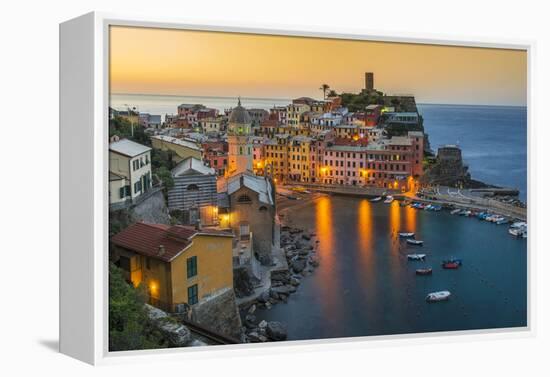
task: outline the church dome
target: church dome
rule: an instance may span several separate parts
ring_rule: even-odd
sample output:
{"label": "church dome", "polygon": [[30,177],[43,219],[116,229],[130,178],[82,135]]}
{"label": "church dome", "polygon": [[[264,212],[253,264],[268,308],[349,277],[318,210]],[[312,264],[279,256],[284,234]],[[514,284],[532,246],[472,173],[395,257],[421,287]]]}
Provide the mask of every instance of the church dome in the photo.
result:
{"label": "church dome", "polygon": [[248,112],[245,108],[241,106],[240,98],[239,97],[238,104],[232,111],[229,117],[229,123],[244,124],[248,124],[252,123],[252,121]]}

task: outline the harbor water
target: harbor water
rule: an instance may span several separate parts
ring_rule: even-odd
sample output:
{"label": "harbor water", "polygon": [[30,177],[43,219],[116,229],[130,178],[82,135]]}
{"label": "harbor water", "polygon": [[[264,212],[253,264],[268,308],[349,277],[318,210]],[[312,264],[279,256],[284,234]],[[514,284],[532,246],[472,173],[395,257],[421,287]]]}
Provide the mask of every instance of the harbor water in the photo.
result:
{"label": "harbor water", "polygon": [[[401,206],[396,200],[392,204],[372,203],[366,199],[338,196],[324,196],[294,211],[290,208],[283,218],[291,225],[313,230],[320,241],[317,253],[320,259],[320,267],[311,275],[302,279],[302,283],[295,294],[289,296],[288,303],[279,303],[269,310],[257,310],[258,319],[286,322],[290,340],[462,330],[517,327],[526,326],[527,292],[527,242],[523,239],[516,239],[508,234],[506,225],[501,226],[474,218],[451,215],[448,211],[430,212]],[[447,289],[453,294],[449,301],[429,304],[424,300],[428,293]],[[424,246],[411,246],[398,236],[398,232],[415,232],[417,239],[424,240]],[[457,270],[442,270],[441,261],[452,257],[463,259],[463,266]],[[407,260],[407,254],[414,252],[428,254],[424,262]],[[432,266],[432,276],[417,276],[415,269]]]}

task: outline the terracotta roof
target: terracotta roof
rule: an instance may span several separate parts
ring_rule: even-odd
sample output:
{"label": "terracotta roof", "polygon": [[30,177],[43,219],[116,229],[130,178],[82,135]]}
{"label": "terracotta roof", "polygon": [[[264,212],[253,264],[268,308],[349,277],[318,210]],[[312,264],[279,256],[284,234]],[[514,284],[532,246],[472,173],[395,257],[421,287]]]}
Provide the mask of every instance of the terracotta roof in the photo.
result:
{"label": "terracotta roof", "polygon": [[[211,229],[197,230],[193,227],[177,225],[172,226],[161,224],[153,224],[140,222],[130,226],[111,238],[112,243],[117,246],[133,251],[139,254],[151,257],[165,261],[170,261],[192,244],[192,238],[198,234],[203,235],[226,236],[232,237],[232,234],[218,230]],[[164,248],[164,253],[159,253],[161,244]]]}

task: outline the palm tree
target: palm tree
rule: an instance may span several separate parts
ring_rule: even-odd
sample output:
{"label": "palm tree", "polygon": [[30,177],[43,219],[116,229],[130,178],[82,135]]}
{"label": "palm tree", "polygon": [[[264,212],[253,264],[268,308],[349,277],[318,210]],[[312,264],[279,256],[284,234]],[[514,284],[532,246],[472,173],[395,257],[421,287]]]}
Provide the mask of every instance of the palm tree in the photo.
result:
{"label": "palm tree", "polygon": [[326,93],[330,88],[328,84],[322,84],[320,88],[318,89],[324,92],[323,93],[324,99],[326,99]]}

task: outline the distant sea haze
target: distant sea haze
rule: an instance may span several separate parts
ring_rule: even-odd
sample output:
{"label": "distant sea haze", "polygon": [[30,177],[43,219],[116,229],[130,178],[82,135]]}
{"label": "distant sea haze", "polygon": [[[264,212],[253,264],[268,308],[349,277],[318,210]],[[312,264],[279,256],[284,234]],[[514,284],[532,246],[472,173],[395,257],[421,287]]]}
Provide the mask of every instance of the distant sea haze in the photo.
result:
{"label": "distant sea haze", "polygon": [[[424,119],[424,126],[432,147],[436,151],[438,147],[447,144],[458,144],[462,149],[463,157],[468,165],[473,178],[491,184],[520,189],[520,198],[526,200],[527,191],[527,107],[505,106],[441,105],[427,104],[418,104],[419,111]],[[177,113],[177,106],[183,103],[194,104],[198,103],[222,111],[237,106],[237,97],[174,96],[166,95],[123,94],[111,94],[110,106],[117,109],[124,109],[128,107],[136,107],[138,111],[163,115]],[[241,97],[242,105],[247,108],[260,108],[268,110],[274,106],[283,106],[290,103],[292,99]]]}

